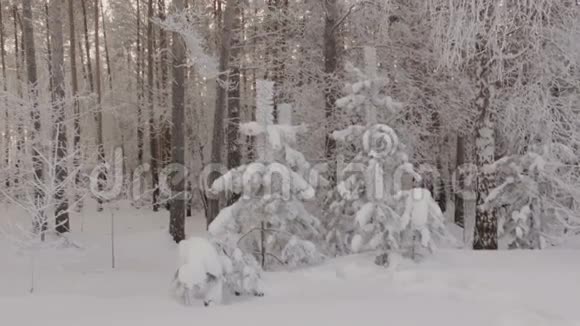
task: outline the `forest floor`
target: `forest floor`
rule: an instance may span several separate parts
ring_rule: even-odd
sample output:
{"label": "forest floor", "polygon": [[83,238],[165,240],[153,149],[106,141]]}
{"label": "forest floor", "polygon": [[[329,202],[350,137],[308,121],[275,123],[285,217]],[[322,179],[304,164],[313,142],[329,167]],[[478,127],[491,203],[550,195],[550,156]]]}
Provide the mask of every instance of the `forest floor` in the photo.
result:
{"label": "forest floor", "polygon": [[[256,326],[315,325],[349,326],[356,325],[533,326],[580,326],[580,241],[572,241],[561,247],[543,251],[520,251],[476,252],[464,250],[442,250],[418,263],[404,261],[395,268],[387,269],[374,265],[372,255],[359,255],[330,260],[319,266],[287,272],[271,272],[264,275],[264,298],[250,297],[207,308],[201,306],[186,307],[173,300],[169,291],[171,279],[175,270],[176,248],[167,234],[168,212],[151,213],[148,209],[135,210],[128,205],[98,213],[89,204],[84,214],[72,217],[72,232],[66,245],[60,240],[48,239],[48,246],[32,250],[29,243],[14,235],[25,218],[15,210],[0,206],[0,325],[84,326],[135,325],[252,325]],[[188,219],[188,235],[204,235],[204,222],[201,216]],[[110,211],[115,214],[116,266],[111,268]],[[34,279],[34,292],[30,292]]]}

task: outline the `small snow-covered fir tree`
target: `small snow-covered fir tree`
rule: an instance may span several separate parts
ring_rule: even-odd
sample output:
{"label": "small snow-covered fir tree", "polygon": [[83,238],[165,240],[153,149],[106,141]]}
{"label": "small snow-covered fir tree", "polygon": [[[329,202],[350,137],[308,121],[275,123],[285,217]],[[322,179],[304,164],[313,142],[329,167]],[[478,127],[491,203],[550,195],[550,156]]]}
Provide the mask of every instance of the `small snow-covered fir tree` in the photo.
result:
{"label": "small snow-covered fir tree", "polygon": [[580,198],[580,194],[577,189],[580,182],[580,177],[577,166],[578,158],[573,150],[562,144],[551,144],[542,146],[535,146],[523,155],[513,155],[502,158],[487,168],[497,168],[502,181],[499,186],[491,191],[484,204],[485,208],[492,207],[499,210],[499,231],[503,245],[513,249],[540,249],[551,243],[555,242],[570,230],[580,230],[580,224],[578,202]]}
{"label": "small snow-covered fir tree", "polygon": [[356,81],[347,85],[347,95],[336,102],[338,107],[366,117],[367,125],[353,125],[333,133],[334,138],[344,143],[354,143],[360,150],[353,160],[341,170],[338,184],[329,206],[330,219],[326,241],[340,254],[373,250],[396,250],[411,251],[415,243],[404,238],[419,239],[424,247],[433,248],[432,233],[448,238],[443,225],[441,211],[427,190],[419,188],[401,192],[401,180],[405,174],[419,181],[420,177],[414,170],[396,132],[388,125],[377,123],[377,113],[380,109],[395,113],[402,105],[381,93],[386,81],[373,76],[373,69],[367,69],[367,74],[350,65],[346,68],[354,77]]}
{"label": "small snow-covered fir tree", "polygon": [[[274,124],[273,109],[273,83],[269,81],[257,81],[257,106],[256,121],[241,124],[240,130],[243,134],[256,137],[258,160],[231,170],[214,182],[211,189],[214,192],[232,192],[241,195],[238,201],[222,210],[209,227],[210,235],[228,250],[240,249],[245,254],[252,254],[263,266],[272,259],[281,264],[295,265],[316,262],[323,257],[314,242],[320,237],[320,222],[305,209],[303,202],[313,198],[315,194],[314,189],[301,173],[307,170],[307,162],[302,154],[292,147],[297,134],[304,131],[306,127],[287,124]],[[291,109],[289,105],[278,105],[279,117],[283,117]]]}

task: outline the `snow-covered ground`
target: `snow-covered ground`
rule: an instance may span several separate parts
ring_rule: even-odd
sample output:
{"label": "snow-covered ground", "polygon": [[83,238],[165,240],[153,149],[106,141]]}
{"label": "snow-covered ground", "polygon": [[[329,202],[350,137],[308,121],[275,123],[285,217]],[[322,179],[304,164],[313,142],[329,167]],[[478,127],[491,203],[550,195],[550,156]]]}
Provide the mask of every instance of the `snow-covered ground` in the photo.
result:
{"label": "snow-covered ground", "polygon": [[[317,325],[350,326],[354,325],[535,326],[580,326],[580,240],[571,240],[562,248],[540,251],[478,252],[455,250],[442,250],[418,264],[404,261],[397,268],[388,270],[374,265],[372,256],[360,255],[331,260],[319,266],[288,272],[266,273],[264,277],[265,297],[244,298],[224,305],[205,308],[201,305],[190,307],[182,306],[170,296],[169,287],[176,265],[177,247],[166,234],[167,212],[153,213],[146,209],[136,210],[126,205],[115,211],[116,267],[111,269],[110,210],[97,214],[92,207],[86,207],[85,216],[73,216],[72,247],[37,250],[32,260],[30,252],[18,249],[8,233],[16,230],[14,221],[26,221],[14,209],[0,207],[0,293],[0,325],[87,326],[121,325],[125,326],[172,325]],[[204,220],[199,216],[188,220],[188,235],[204,235]],[[30,294],[32,271],[34,269],[34,293]]]}

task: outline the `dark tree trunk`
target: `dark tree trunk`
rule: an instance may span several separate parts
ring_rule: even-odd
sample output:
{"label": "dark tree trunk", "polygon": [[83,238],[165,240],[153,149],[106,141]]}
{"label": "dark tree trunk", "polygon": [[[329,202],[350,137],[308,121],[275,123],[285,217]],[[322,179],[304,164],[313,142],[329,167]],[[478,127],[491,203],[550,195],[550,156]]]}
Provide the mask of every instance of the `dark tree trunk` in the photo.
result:
{"label": "dark tree trunk", "polygon": [[[232,35],[231,42],[231,55],[229,67],[229,81],[227,113],[228,113],[228,123],[226,128],[227,144],[227,166],[228,170],[238,167],[241,163],[241,154],[239,134],[240,112],[240,69],[239,65],[240,59],[239,55],[240,51],[239,48],[241,44],[240,39],[241,21],[240,6],[237,1],[232,5],[235,6],[233,15],[232,30],[235,35]],[[234,194],[229,192],[226,199],[228,206],[232,204],[239,198]]]}
{"label": "dark tree trunk", "polygon": [[457,225],[464,227],[465,211],[463,194],[459,191],[465,191],[466,186],[465,181],[466,173],[462,170],[462,166],[466,163],[466,159],[465,138],[461,135],[457,135],[456,160],[456,173],[455,206],[455,213],[454,220]]}
{"label": "dark tree trunk", "polygon": [[335,104],[340,92],[336,87],[334,80],[339,67],[338,25],[339,19],[339,12],[337,0],[327,0],[325,3],[325,11],[324,46],[323,50],[325,69],[324,68],[326,86],[324,91],[325,103],[325,116],[327,128],[327,132],[325,148],[325,156],[330,166],[329,180],[335,183],[336,163],[336,141],[330,136],[333,131]]}
{"label": "dark tree trunk", "polygon": [[111,91],[113,91],[113,81],[111,67],[110,57],[108,43],[107,35],[106,22],[103,6],[101,2],[101,14],[102,22],[103,38],[105,53],[105,58],[107,66],[107,78],[109,85],[110,92]]}
{"label": "dark tree trunk", "polygon": [[[171,159],[171,128],[170,123],[171,115],[167,107],[168,93],[167,95],[168,75],[168,39],[167,32],[163,29],[159,29],[159,47],[161,52],[159,62],[161,78],[160,76],[159,102],[161,106],[166,113],[161,120],[161,126],[160,145],[161,149],[160,154],[160,159],[163,166],[169,163]],[[158,16],[160,20],[164,20],[166,17],[165,0],[158,0]]]}
{"label": "dark tree trunk", "polygon": [[[212,164],[220,164],[223,162],[222,157],[222,153],[224,142],[224,122],[225,118],[227,101],[227,90],[225,86],[227,83],[227,71],[230,59],[232,26],[234,10],[234,6],[226,6],[223,25],[221,32],[221,44],[219,52],[219,72],[220,74],[216,83],[216,102],[214,115],[213,136],[212,140],[211,161]],[[208,202],[208,208],[207,225],[209,226],[218,214],[220,210],[220,203],[219,198],[211,198]],[[210,188],[213,182],[219,177],[215,171],[209,177],[209,184]]]}
{"label": "dark tree trunk", "polygon": [[[184,121],[185,117],[184,113],[185,85],[185,47],[180,35],[173,32],[173,43],[172,47],[173,63],[173,74],[174,80],[172,86],[172,99],[173,103],[172,108],[172,129],[171,133],[172,137],[172,163],[185,168],[185,152]],[[169,231],[175,242],[178,243],[185,238],[185,198],[184,194],[185,182],[185,176],[173,184],[172,198],[170,208],[170,220]],[[174,9],[178,12],[183,10],[184,7],[183,0],[173,0]]]}
{"label": "dark tree trunk", "polygon": [[[99,41],[99,0],[95,0],[94,3],[95,43],[95,64],[96,78],[95,82],[97,94],[96,124],[97,132],[97,148],[98,162],[104,166],[105,160],[105,154],[103,140],[103,123],[102,106],[101,108],[102,100],[101,77],[100,39]],[[106,181],[105,171],[101,171],[99,174],[99,191],[103,188]],[[98,211],[102,211],[102,201],[99,197],[98,202]]]}
{"label": "dark tree trunk", "polygon": [[[70,52],[71,78],[73,102],[73,143],[74,167],[76,171],[80,165],[80,138],[81,134],[80,127],[80,108],[78,98],[78,81],[76,59],[76,41],[74,15],[74,0],[68,0],[68,14],[69,22],[70,44]],[[80,177],[80,173],[77,171],[75,174],[75,184],[77,188],[81,183]],[[75,193],[75,201],[79,201],[81,199]]]}
{"label": "dark tree trunk", "polygon": [[88,28],[88,19],[86,7],[86,0],[81,0],[81,5],[83,16],[85,48],[86,59],[88,79],[91,93],[95,92],[94,84],[94,80],[92,66],[90,51],[89,31]]}
{"label": "dark tree trunk", "polygon": [[23,0],[23,34],[27,71],[27,78],[32,106],[31,118],[33,122],[34,132],[32,144],[32,160],[34,172],[34,199],[36,208],[34,220],[36,230],[40,232],[42,240],[44,240],[44,234],[47,229],[45,211],[45,194],[42,188],[43,178],[43,163],[41,157],[41,127],[40,114],[38,106],[38,88],[36,56],[34,34],[31,0]]}
{"label": "dark tree trunk", "polygon": [[54,195],[56,204],[55,217],[56,232],[61,233],[69,232],[70,228],[68,208],[69,208],[65,190],[65,183],[68,175],[66,158],[67,156],[67,138],[65,120],[65,89],[64,66],[64,41],[62,21],[62,12],[64,0],[51,0],[50,29],[50,47],[52,47],[52,72],[51,76],[53,113],[55,118],[55,122],[53,128],[53,138],[57,140],[55,148],[57,161],[55,175],[56,173],[56,184],[60,188]]}
{"label": "dark tree trunk", "polygon": [[[0,49],[2,76],[3,91],[6,93],[8,91],[7,82],[8,84],[6,69],[5,29],[3,17],[4,2],[0,0]],[[5,118],[4,133],[4,141],[5,167],[9,169],[10,163],[10,125],[9,108],[6,106],[4,118]],[[10,173],[6,176],[5,185],[7,189],[11,186],[10,177]]]}
{"label": "dark tree trunk", "polygon": [[137,53],[136,58],[136,65],[137,69],[136,74],[137,96],[137,150],[138,164],[143,166],[144,160],[143,156],[144,146],[144,137],[142,109],[143,95],[142,63],[141,29],[141,11],[140,9],[141,5],[140,0],[137,0],[137,32],[136,49]]}
{"label": "dark tree trunk", "polygon": [[158,199],[159,195],[158,182],[159,184],[158,175],[158,140],[155,116],[154,93],[154,62],[153,58],[154,44],[153,21],[154,11],[153,0],[149,0],[148,3],[147,49],[147,57],[148,65],[147,72],[148,88],[147,92],[148,96],[149,118],[150,148],[151,160],[150,160],[152,179],[153,195],[152,199],[153,211],[157,212],[159,208]]}

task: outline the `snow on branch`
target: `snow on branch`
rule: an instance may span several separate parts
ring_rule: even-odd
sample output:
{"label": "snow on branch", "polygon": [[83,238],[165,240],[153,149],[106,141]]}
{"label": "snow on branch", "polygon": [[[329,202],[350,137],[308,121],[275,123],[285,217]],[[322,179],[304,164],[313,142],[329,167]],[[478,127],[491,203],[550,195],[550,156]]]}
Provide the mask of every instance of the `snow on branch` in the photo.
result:
{"label": "snow on branch", "polygon": [[207,78],[215,78],[219,73],[218,64],[216,59],[208,53],[206,42],[203,37],[198,31],[198,22],[202,20],[192,11],[185,10],[181,12],[170,15],[164,20],[154,19],[154,22],[166,30],[180,35],[185,43],[189,59],[194,66],[199,70],[201,74]]}

